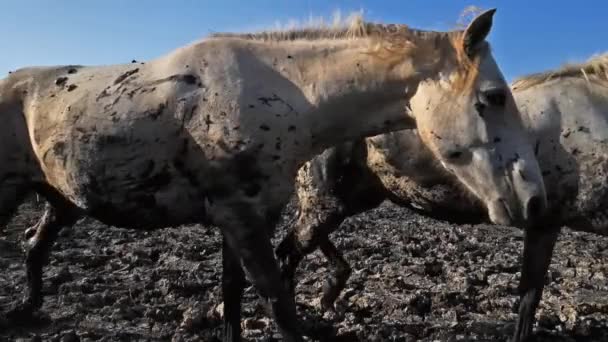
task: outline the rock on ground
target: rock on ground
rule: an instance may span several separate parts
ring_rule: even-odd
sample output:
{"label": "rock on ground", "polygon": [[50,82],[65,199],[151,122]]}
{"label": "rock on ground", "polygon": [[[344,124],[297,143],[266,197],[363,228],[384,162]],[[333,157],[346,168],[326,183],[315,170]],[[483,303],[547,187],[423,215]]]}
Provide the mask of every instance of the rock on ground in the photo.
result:
{"label": "rock on ground", "polygon": [[[318,300],[328,265],[319,252],[305,258],[297,275],[299,282],[297,290],[298,314],[316,341],[506,341],[512,332],[518,303],[516,292],[522,243],[521,230],[497,226],[460,226],[443,223],[419,216],[386,202],[379,209],[348,219],[332,237],[354,269],[346,289],[337,302],[337,315],[330,319],[319,311]],[[35,320],[10,327],[0,327],[0,341],[219,341],[223,311],[220,288],[221,260],[221,238],[218,228],[197,225],[151,231],[138,231],[108,227],[86,218],[73,228],[64,230],[54,248],[44,279],[45,305]],[[551,266],[536,328],[539,341],[608,341],[608,238],[564,230],[560,237]],[[32,201],[22,206],[18,215],[0,237],[0,310],[5,310],[13,302],[20,299],[25,282],[20,241],[23,231],[40,217],[42,208]],[[274,341],[281,340],[274,323],[265,316],[264,306],[258,301],[253,288],[249,286],[245,292],[243,315],[244,336],[250,341]],[[277,230],[275,242],[286,233],[282,227]]]}

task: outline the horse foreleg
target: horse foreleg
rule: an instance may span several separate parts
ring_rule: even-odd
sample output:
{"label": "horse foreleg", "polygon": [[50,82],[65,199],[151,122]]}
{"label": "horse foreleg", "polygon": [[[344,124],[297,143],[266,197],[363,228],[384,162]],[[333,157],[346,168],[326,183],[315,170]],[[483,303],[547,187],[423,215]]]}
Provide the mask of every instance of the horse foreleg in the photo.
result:
{"label": "horse foreleg", "polygon": [[544,285],[545,277],[549,267],[555,244],[559,231],[559,227],[555,228],[551,226],[551,229],[546,230],[531,228],[525,230],[524,235],[524,245],[523,260],[519,291],[521,300],[519,309],[518,322],[512,342],[519,342],[526,341],[532,334],[536,310],[541,300]]}
{"label": "horse foreleg", "polygon": [[79,215],[71,204],[62,201],[53,205],[47,203],[43,216],[35,226],[27,230],[25,235],[26,239],[24,243],[26,268],[27,286],[26,292],[23,301],[10,311],[7,315],[9,319],[16,319],[26,317],[30,315],[41,307],[43,302],[42,289],[42,279],[43,267],[48,261],[50,250],[57,237],[60,230],[64,227],[74,224],[77,220]]}
{"label": "horse foreleg", "polygon": [[342,252],[338,250],[334,244],[330,241],[328,237],[326,237],[320,241],[320,248],[322,252],[328,260],[334,269],[333,273],[328,276],[323,287],[323,296],[321,300],[321,306],[326,311],[334,311],[334,303],[344,288],[350,276],[352,271],[350,266],[344,258]]}
{"label": "horse foreleg", "polygon": [[[227,244],[234,256],[240,260],[260,296],[268,301],[275,320],[282,334],[285,341],[298,342],[303,341],[296,313],[295,302],[289,295],[282,282],[278,265],[274,256],[269,234],[266,228],[267,222],[251,209],[249,203],[236,203],[232,202],[214,207],[215,223],[221,227]],[[225,327],[230,327],[232,333],[236,331],[235,325],[240,325],[240,308],[233,301],[230,306],[225,306],[224,319],[230,322],[225,322]],[[240,341],[240,336],[231,335],[231,342]],[[223,293],[225,303],[233,300],[226,297],[227,293]],[[235,264],[231,263],[231,268],[234,272]],[[226,335],[223,340],[228,341]],[[239,308],[239,313],[234,312]]]}
{"label": "horse foreleg", "polygon": [[297,243],[294,230],[290,230],[277,247],[275,251],[280,267],[282,281],[290,296],[294,298],[296,284],[295,273],[299,264],[304,256],[301,249],[297,248],[296,243]]}
{"label": "horse foreleg", "polygon": [[240,324],[241,316],[241,300],[245,285],[245,276],[241,266],[239,258],[233,252],[227,244],[226,238],[223,238],[222,253],[223,274],[222,281],[222,293],[224,300],[224,315],[223,338],[224,342],[231,342],[240,341],[241,335],[241,328]]}

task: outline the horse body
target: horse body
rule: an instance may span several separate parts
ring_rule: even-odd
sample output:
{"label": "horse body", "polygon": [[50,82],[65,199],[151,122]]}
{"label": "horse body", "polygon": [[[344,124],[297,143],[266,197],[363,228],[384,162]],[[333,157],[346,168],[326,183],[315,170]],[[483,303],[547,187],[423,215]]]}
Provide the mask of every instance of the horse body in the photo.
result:
{"label": "horse body", "polygon": [[[25,108],[35,155],[40,164],[43,181],[59,192],[80,209],[104,222],[118,226],[155,227],[196,221],[204,211],[202,187],[191,184],[197,180],[187,178],[188,172],[201,172],[188,164],[189,154],[195,145],[180,117],[190,114],[201,96],[201,88],[180,78],[168,79],[179,73],[158,74],[153,62],[145,65],[129,65],[113,67],[57,68],[50,80],[35,83],[40,90],[31,95],[34,99]],[[52,84],[66,76],[65,84],[60,86]],[[183,94],[179,101],[176,94]],[[135,106],[126,103],[137,102]],[[195,80],[195,75],[187,74]],[[184,205],[174,205],[183,201]]]}
{"label": "horse body", "polygon": [[[292,178],[299,165],[342,135],[355,136],[388,129],[386,122],[396,127],[405,127],[412,122],[399,111],[388,111],[338,134],[328,134],[336,125],[325,116],[325,107],[332,107],[332,103],[321,103],[320,94],[304,94],[293,81],[270,68],[268,59],[296,59],[309,48],[294,43],[294,48],[274,47],[259,43],[225,38],[223,42],[210,41],[200,43],[144,65],[124,65],[109,67],[66,67],[23,70],[12,74],[13,79],[30,73],[32,86],[21,86],[27,94],[23,108],[32,140],[35,158],[40,160],[40,170],[35,181],[46,182],[88,213],[98,213],[102,217],[136,212],[141,225],[178,225],[199,219],[204,197],[235,190],[233,185],[244,182],[254,188],[256,181],[270,182],[274,186],[260,190],[273,192],[262,196],[271,207],[284,203],[291,190],[287,178]],[[396,104],[404,103],[400,92],[389,90],[394,96]],[[347,46],[339,46],[336,50],[346,50],[339,58],[346,58]],[[117,216],[114,225],[133,225],[131,221],[122,224]],[[331,90],[323,90],[323,96],[332,96]]]}
{"label": "horse body", "polygon": [[[218,67],[234,65],[229,58],[236,58],[230,48],[211,41],[191,46],[165,57],[148,63],[107,67],[66,67],[46,69],[32,75],[32,84],[24,109],[36,159],[40,161],[41,173],[36,181],[46,182],[85,212],[107,223],[122,226],[156,227],[198,222],[205,217],[205,199],[238,183],[239,173],[251,173],[271,167],[263,158],[277,155],[293,164],[294,155],[274,150],[274,146],[263,147],[264,139],[252,139],[271,113],[243,113],[244,103],[259,103],[254,94],[244,95],[235,67]],[[272,188],[276,193],[266,196],[280,203],[285,196],[274,196],[288,191],[284,182]],[[275,93],[275,89],[265,88],[259,93]],[[227,64],[213,63],[215,58],[222,58]],[[250,117],[243,121],[237,117],[246,115]],[[254,177],[245,182],[257,182]],[[309,143],[300,136],[303,144]],[[294,119],[289,124],[298,124]],[[285,179],[279,175],[276,180]]]}
{"label": "horse body", "polygon": [[594,80],[590,82],[581,77],[570,77],[550,81],[519,90],[515,84],[515,95],[522,112],[525,116],[526,124],[537,139],[539,160],[547,186],[549,203],[553,210],[559,217],[559,224],[567,225],[575,229],[599,233],[604,235],[608,235],[608,222],[605,216],[608,203],[607,151],[608,145],[608,93],[605,81]]}
{"label": "horse body", "polygon": [[[296,224],[276,250],[286,277],[291,280],[298,264],[304,255],[319,247],[335,267],[324,289],[322,303],[325,309],[331,310],[350,273],[350,268],[338,250],[328,239],[328,234],[337,228],[346,217],[374,208],[387,199],[415,210],[421,214],[458,223],[479,223],[488,221],[484,203],[466,193],[453,175],[447,172],[431,151],[423,142],[417,129],[392,132],[363,139],[329,149],[305,165],[298,174],[297,191],[299,202],[299,216]],[[536,299],[523,302],[517,334],[521,338],[530,333],[536,304],[530,303],[540,299],[544,276],[559,227],[565,225],[574,229],[608,235],[608,162],[606,153],[608,140],[608,85],[603,67],[597,72],[588,71],[585,79],[579,72],[606,60],[606,55],[592,60],[584,65],[570,67],[563,71],[530,76],[513,84],[513,93],[542,172],[547,192],[549,215],[541,228],[527,229],[524,256],[524,270],[522,278],[522,294],[534,287]],[[326,177],[320,177],[318,170],[325,170]],[[526,269],[535,263],[534,258],[542,263]],[[536,234],[535,240],[529,236]]]}
{"label": "horse body", "polygon": [[[294,187],[294,178],[300,166],[327,147],[349,140],[415,126],[414,122],[445,136],[424,141],[472,192],[483,199],[497,222],[533,222],[542,211],[546,199],[540,173],[530,145],[525,145],[525,134],[509,90],[485,43],[494,11],[489,11],[476,18],[464,32],[449,33],[418,32],[399,26],[383,26],[356,21],[347,29],[297,31],[279,36],[218,34],[147,63],[100,67],[73,66],[24,69],[14,73],[4,82],[0,97],[1,119],[16,129],[5,146],[19,148],[0,152],[15,160],[0,192],[1,214],[9,213],[15,206],[8,180],[41,193],[50,203],[50,210],[28,234],[26,262],[29,289],[23,305],[12,313],[28,313],[41,306],[42,264],[61,227],[75,223],[77,217],[84,214],[114,225],[146,229],[205,221],[221,227],[224,238],[223,255],[223,287],[225,314],[224,339],[234,342],[240,339],[240,301],[244,288],[244,267],[262,297],[269,299],[277,323],[286,341],[301,341],[293,300],[283,287],[268,235]],[[493,171],[504,167],[488,137],[502,133],[520,155],[521,176],[510,186],[507,175]],[[428,99],[421,116],[407,117],[403,109],[406,105],[419,106]],[[449,119],[462,122],[456,136],[444,122]],[[465,158],[451,157],[450,148],[456,148]],[[529,211],[529,201],[538,202],[539,207]],[[452,99],[453,107],[442,106]]]}

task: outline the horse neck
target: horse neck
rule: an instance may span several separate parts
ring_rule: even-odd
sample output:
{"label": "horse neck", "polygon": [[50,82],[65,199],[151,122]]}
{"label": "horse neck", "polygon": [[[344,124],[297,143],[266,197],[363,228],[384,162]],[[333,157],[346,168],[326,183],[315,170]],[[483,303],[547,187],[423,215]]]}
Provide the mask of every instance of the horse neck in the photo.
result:
{"label": "horse neck", "polygon": [[368,53],[369,41],[361,39],[335,43],[336,45],[325,48],[309,44],[307,49],[295,48],[289,54],[297,62],[282,70],[304,93],[312,108],[300,116],[300,125],[307,128],[307,133],[310,133],[310,144],[306,144],[307,150],[301,153],[303,159],[308,160],[325,149],[342,142],[393,131],[415,127],[415,121],[405,113],[409,96],[405,90],[415,90],[420,80],[430,76],[430,71],[420,72],[415,62],[421,58],[407,57],[397,65],[390,67],[381,59]]}

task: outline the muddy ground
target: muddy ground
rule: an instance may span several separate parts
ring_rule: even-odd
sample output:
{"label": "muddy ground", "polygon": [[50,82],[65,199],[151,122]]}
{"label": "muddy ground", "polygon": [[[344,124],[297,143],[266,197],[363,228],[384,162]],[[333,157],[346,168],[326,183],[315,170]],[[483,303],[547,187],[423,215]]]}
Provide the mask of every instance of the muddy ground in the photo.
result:
{"label": "muddy ground", "polygon": [[[327,264],[318,252],[305,259],[298,275],[300,283],[297,289],[298,312],[317,339],[328,341],[506,341],[513,330],[517,303],[516,288],[519,275],[518,268],[522,239],[520,230],[493,226],[455,226],[422,217],[386,202],[378,209],[349,219],[333,237],[353,267],[353,274],[337,306],[340,315],[332,321],[319,312],[318,299]],[[64,231],[54,248],[45,276],[46,300],[42,312],[35,320],[0,330],[0,341],[219,341],[221,323],[220,286],[220,233],[215,227],[191,226],[149,232],[112,228],[86,218],[71,229]],[[565,230],[560,237],[539,314],[538,341],[608,341],[608,238]],[[35,222],[41,213],[41,206],[31,202],[22,207],[19,214],[0,238],[0,308],[5,309],[11,302],[20,299],[25,281],[19,240],[24,229]],[[250,341],[271,341],[280,339],[274,325],[264,314],[263,308],[257,301],[253,288],[248,287],[244,301],[244,336]],[[284,235],[284,228],[278,228],[277,237]]]}

